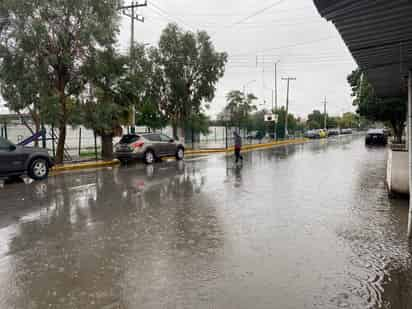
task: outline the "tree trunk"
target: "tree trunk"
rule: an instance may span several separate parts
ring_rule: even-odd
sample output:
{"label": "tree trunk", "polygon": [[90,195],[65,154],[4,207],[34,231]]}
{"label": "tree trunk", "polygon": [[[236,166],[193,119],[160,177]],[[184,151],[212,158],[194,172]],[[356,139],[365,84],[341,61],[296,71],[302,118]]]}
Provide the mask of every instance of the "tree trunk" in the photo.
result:
{"label": "tree trunk", "polygon": [[59,126],[59,134],[57,148],[56,156],[55,160],[56,164],[62,164],[64,160],[64,153],[66,134],[66,124],[62,121]]}
{"label": "tree trunk", "polygon": [[102,145],[102,154],[101,152],[102,158],[103,160],[108,161],[113,160],[113,135],[111,134],[103,134],[101,135]]}
{"label": "tree trunk", "polygon": [[397,144],[401,144],[402,143],[402,139],[404,128],[404,127],[403,123],[399,123],[398,121],[394,120],[395,121],[391,121],[391,125],[393,129],[395,137],[395,141],[393,141]]}
{"label": "tree trunk", "polygon": [[[37,117],[34,119],[35,125],[35,132],[36,134],[40,132],[41,126],[40,121]],[[37,139],[35,139],[34,144],[35,147],[38,147],[39,145],[39,140]]]}
{"label": "tree trunk", "polygon": [[67,120],[66,99],[64,95],[64,86],[60,85],[59,89],[60,93],[59,104],[60,102],[61,111],[61,115],[59,118],[59,134],[57,148],[56,156],[55,160],[56,164],[62,164],[64,160],[64,152],[67,129],[66,126]]}
{"label": "tree trunk", "polygon": [[178,129],[176,123],[172,123],[173,134],[173,138],[176,139],[178,139]]}

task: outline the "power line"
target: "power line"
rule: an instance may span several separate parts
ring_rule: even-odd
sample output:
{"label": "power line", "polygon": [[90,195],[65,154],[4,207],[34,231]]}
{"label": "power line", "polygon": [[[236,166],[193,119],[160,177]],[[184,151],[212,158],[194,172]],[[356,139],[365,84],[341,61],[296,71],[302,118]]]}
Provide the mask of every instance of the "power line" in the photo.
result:
{"label": "power line", "polygon": [[194,31],[194,27],[188,24],[180,18],[175,16],[170,15],[166,10],[162,8],[158,5],[152,1],[150,3],[151,6],[167,17],[171,20],[181,24],[188,28],[189,30]]}
{"label": "power line", "polygon": [[[245,15],[241,13],[233,14],[235,13],[208,14],[198,13],[197,13],[187,13],[187,15],[183,15],[183,16],[188,17],[240,17]],[[313,6],[304,6],[306,7],[300,7],[291,9],[277,10],[275,14],[289,12],[293,11],[293,12],[305,10],[313,8]]]}
{"label": "power line", "polygon": [[238,25],[243,23],[248,20],[259,15],[260,15],[276,6],[282,3],[285,0],[279,0],[274,3],[249,15],[232,24],[232,26]]}
{"label": "power line", "polygon": [[321,39],[303,42],[298,43],[290,45],[286,45],[278,47],[270,48],[258,51],[245,53],[235,54],[236,55],[247,55],[263,53],[264,52],[276,50],[290,48],[301,46],[308,45],[325,41],[329,40],[334,39],[337,37],[335,36],[331,36],[329,37],[323,38]]}
{"label": "power line", "polygon": [[[245,17],[244,17],[237,21],[225,27],[225,31],[226,30],[230,29],[237,25],[241,24],[250,19],[259,15],[260,15],[285,1],[286,0],[278,0],[270,5],[259,10]],[[220,33],[222,33],[221,31]]]}

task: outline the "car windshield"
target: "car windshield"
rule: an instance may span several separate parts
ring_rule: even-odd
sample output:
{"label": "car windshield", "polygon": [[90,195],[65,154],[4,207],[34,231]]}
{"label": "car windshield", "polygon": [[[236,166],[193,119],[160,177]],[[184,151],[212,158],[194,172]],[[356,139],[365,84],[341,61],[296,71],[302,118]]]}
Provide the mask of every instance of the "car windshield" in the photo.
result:
{"label": "car windshield", "polygon": [[373,130],[369,130],[367,133],[370,135],[383,135],[384,133],[384,131],[380,129],[371,129]]}
{"label": "car windshield", "polygon": [[140,136],[136,135],[124,135],[121,139],[119,143],[122,144],[128,144],[133,143],[139,140],[140,138]]}

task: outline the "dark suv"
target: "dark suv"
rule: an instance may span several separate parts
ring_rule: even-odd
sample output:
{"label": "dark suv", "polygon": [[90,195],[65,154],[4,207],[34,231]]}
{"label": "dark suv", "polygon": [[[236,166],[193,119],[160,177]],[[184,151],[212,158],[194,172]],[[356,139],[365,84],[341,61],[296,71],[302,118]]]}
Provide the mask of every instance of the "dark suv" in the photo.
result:
{"label": "dark suv", "polygon": [[5,139],[0,136],[0,177],[19,176],[27,174],[31,178],[35,180],[41,180],[48,177],[49,171],[53,164],[46,149],[18,146]]}
{"label": "dark suv", "polygon": [[365,140],[365,144],[368,145],[377,145],[386,146],[388,142],[388,138],[384,130],[382,129],[372,129],[368,131]]}

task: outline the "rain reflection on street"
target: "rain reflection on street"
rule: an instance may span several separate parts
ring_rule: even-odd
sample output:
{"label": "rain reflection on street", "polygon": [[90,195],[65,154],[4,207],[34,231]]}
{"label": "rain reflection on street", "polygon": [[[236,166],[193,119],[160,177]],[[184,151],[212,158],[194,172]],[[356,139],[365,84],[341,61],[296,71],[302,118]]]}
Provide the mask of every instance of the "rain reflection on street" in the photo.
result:
{"label": "rain reflection on street", "polygon": [[0,190],[0,308],[312,308],[412,308],[411,250],[406,235],[408,203],[401,200],[389,200],[384,183],[386,154],[383,148],[366,148],[361,137],[345,137],[331,140],[245,153],[243,165],[235,165],[231,156],[212,156],[208,158],[191,158],[183,162],[166,162],[150,166],[135,164],[123,167],[58,175],[45,182],[9,184]]}

